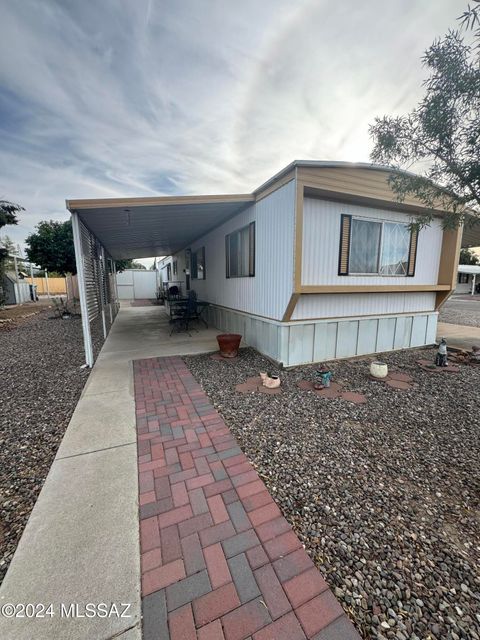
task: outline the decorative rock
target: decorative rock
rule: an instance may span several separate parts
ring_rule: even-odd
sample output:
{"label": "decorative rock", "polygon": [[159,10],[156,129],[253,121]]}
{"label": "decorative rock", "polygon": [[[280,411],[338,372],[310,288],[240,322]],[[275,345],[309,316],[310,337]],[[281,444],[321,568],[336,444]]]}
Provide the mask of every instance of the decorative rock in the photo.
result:
{"label": "decorative rock", "polygon": [[353,392],[347,391],[345,391],[341,393],[341,397],[345,400],[346,400],[355,404],[366,404],[367,400],[366,396],[360,393]]}
{"label": "decorative rock", "polygon": [[[479,640],[480,618],[476,596],[480,589],[478,573],[480,532],[474,490],[479,481],[478,452],[480,417],[477,408],[480,368],[461,366],[457,375],[446,377],[425,375],[416,362],[423,358],[430,365],[434,358],[434,349],[400,351],[384,356],[391,372],[386,379],[369,381],[367,359],[335,361],[334,395],[343,402],[321,398],[324,392],[311,389],[316,367],[308,366],[282,371],[282,395],[266,400],[261,393],[235,394],[234,386],[260,371],[269,371],[273,364],[251,349],[244,349],[235,367],[220,367],[204,355],[185,358],[258,471],[319,569],[331,584],[337,598],[364,636],[382,640],[415,640],[452,638]],[[369,402],[360,407],[347,401],[344,394],[364,394]],[[399,393],[386,380],[410,385],[409,393]]]}
{"label": "decorative rock", "polygon": [[411,389],[412,385],[406,382],[396,379],[392,379],[390,380],[386,380],[386,384],[391,387],[400,390],[404,390]]}

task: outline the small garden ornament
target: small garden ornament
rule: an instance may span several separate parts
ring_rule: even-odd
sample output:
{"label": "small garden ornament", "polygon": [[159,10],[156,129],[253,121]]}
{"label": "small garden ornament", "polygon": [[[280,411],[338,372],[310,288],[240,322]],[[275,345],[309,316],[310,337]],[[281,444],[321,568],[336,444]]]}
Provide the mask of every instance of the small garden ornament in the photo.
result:
{"label": "small garden ornament", "polygon": [[382,379],[387,377],[388,373],[388,365],[385,363],[377,361],[373,361],[370,366],[370,374],[375,378]]}
{"label": "small garden ornament", "polygon": [[440,342],[436,356],[435,363],[436,366],[444,367],[448,366],[447,355],[447,344],[445,338],[442,338]]}
{"label": "small garden ornament", "polygon": [[260,378],[261,376],[263,386],[270,389],[278,388],[280,386],[281,382],[278,376],[269,374],[269,373],[264,372],[260,372]]}
{"label": "small garden ornament", "polygon": [[332,376],[333,378],[333,374],[329,369],[323,368],[316,372],[316,380],[314,383],[314,389],[319,390],[330,387]]}

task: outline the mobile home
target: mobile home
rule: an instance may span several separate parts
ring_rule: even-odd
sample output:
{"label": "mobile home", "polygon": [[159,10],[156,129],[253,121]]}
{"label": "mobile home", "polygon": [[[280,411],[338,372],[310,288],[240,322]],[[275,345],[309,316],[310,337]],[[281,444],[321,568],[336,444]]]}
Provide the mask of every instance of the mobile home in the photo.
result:
{"label": "mobile home", "polygon": [[244,341],[285,366],[426,345],[435,342],[438,309],[454,289],[462,231],[442,229],[442,211],[435,211],[433,223],[417,232],[408,226],[413,216],[425,210],[421,202],[408,197],[400,204],[389,186],[390,169],[373,165],[332,162],[295,161],[250,194],[232,195],[69,201],[68,208],[99,240],[112,257],[141,257],[170,254],[163,265],[168,278],[179,282],[183,292],[194,289],[200,299],[209,302],[210,323],[223,331],[242,333]]}

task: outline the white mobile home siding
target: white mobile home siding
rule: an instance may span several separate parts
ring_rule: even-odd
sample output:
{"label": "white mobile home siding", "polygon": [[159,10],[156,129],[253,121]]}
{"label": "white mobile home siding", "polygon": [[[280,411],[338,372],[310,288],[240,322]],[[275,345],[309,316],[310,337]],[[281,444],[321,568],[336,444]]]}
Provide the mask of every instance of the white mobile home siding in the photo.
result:
{"label": "white mobile home siding", "polygon": [[323,318],[343,318],[343,317],[409,313],[431,311],[435,306],[435,293],[428,292],[396,293],[367,293],[331,294],[310,294],[300,296],[291,320]]}
{"label": "white mobile home siding", "polygon": [[[271,319],[281,320],[289,301],[293,288],[293,263],[295,211],[295,183],[293,180],[249,207],[203,237],[191,244],[192,253],[203,246],[205,247],[205,280],[191,279],[191,288],[197,292],[198,297],[219,306]],[[226,278],[225,237],[226,235],[247,225],[255,220],[255,277]],[[179,278],[184,267],[184,250],[175,256],[179,259]]]}
{"label": "white mobile home siding", "polygon": [[342,203],[312,198],[305,198],[304,203],[302,276],[302,285],[363,285],[436,284],[437,281],[443,233],[440,221],[435,219],[430,226],[423,229],[419,232],[415,273],[414,277],[358,275],[338,276],[338,270],[341,214],[349,214],[370,219],[409,223],[410,219],[409,215],[401,212],[385,209],[380,209],[346,203]]}

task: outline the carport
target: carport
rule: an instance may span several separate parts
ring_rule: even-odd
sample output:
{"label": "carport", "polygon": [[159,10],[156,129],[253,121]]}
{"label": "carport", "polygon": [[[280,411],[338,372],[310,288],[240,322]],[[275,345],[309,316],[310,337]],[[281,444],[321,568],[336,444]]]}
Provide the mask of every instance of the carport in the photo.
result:
{"label": "carport", "polygon": [[115,260],[169,255],[188,247],[191,242],[235,215],[256,198],[251,194],[234,195],[223,195],[141,198],[66,200],[67,209],[71,212],[79,291],[86,362],[89,367],[93,367],[92,322],[100,317],[105,338],[119,310],[115,268]]}

